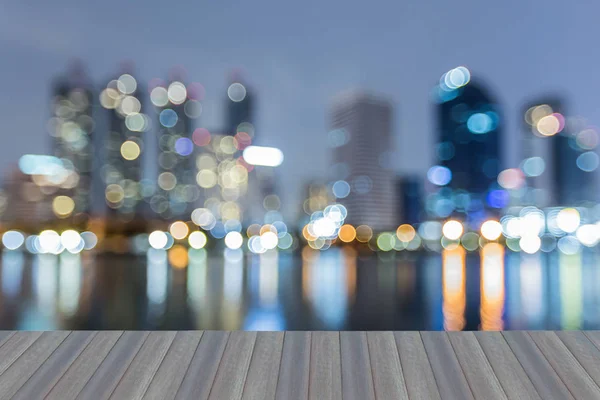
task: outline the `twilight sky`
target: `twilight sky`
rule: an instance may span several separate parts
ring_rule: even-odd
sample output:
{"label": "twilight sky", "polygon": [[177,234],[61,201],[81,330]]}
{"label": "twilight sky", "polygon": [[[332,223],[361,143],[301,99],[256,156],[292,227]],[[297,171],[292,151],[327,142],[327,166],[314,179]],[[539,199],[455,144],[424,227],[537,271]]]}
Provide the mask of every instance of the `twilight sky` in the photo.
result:
{"label": "twilight sky", "polygon": [[280,147],[286,156],[280,172],[285,215],[296,214],[301,187],[307,179],[320,176],[329,162],[326,144],[327,110],[331,96],[347,88],[364,88],[386,95],[396,103],[394,140],[397,152],[396,165],[398,173],[424,173],[433,162],[434,124],[430,90],[442,73],[461,64],[467,66],[475,78],[485,81],[505,112],[505,168],[518,165],[519,108],[530,98],[552,93],[565,97],[567,114],[584,116],[591,125],[600,125],[600,51],[598,47],[600,3],[589,0],[573,2],[526,0],[507,0],[499,3],[471,0],[375,1],[338,0],[287,2],[272,0],[240,1],[115,1],[86,2],[71,0],[39,1],[24,0],[16,1],[0,0],[0,137],[0,174],[4,174],[24,153],[48,153],[49,139],[44,127],[49,115],[50,80],[65,70],[68,60],[75,56],[86,62],[91,78],[100,83],[116,73],[121,60],[134,60],[138,77],[145,81],[155,77],[165,78],[171,65],[182,65],[188,70],[188,80],[203,83],[207,93],[201,124],[210,128],[221,124],[228,71],[240,67],[256,95],[258,111],[256,123],[258,144]]}

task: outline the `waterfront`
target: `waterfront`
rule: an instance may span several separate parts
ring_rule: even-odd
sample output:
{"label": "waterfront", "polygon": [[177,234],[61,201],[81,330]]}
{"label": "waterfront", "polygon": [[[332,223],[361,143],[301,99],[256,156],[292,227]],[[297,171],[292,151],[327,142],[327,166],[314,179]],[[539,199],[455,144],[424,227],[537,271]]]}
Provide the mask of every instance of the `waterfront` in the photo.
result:
{"label": "waterfront", "polygon": [[324,252],[306,250],[302,253],[274,252],[258,255],[232,251],[195,251],[177,254],[152,249],[146,256],[112,256],[89,253],[53,255],[29,255],[19,252],[4,251],[1,264],[0,328],[34,330],[69,329],[250,330],[439,330],[600,329],[600,254],[590,249],[570,255],[559,252],[528,254],[511,252],[496,244],[490,244],[478,252],[469,253],[460,248],[439,253],[381,252],[377,254],[358,255],[352,250],[331,249]]}

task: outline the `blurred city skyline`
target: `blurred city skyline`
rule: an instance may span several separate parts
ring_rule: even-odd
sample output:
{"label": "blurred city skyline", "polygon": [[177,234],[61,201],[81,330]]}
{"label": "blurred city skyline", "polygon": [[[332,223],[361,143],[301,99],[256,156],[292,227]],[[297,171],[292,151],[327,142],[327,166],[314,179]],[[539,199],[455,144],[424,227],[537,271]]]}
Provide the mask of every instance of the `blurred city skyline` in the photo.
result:
{"label": "blurred city skyline", "polygon": [[[303,198],[303,185],[329,166],[329,148],[325,145],[331,97],[347,88],[358,87],[384,95],[394,101],[393,135],[396,153],[394,169],[399,174],[416,172],[423,175],[434,162],[436,126],[431,90],[441,74],[458,65],[466,65],[477,79],[484,82],[502,109],[504,122],[504,167],[517,167],[521,158],[519,152],[523,105],[532,99],[552,95],[562,98],[570,115],[581,115],[592,125],[600,125],[600,115],[595,99],[599,84],[593,79],[600,57],[590,51],[597,28],[592,19],[600,9],[597,5],[563,8],[548,3],[506,4],[490,16],[486,5],[472,2],[421,5],[371,4],[369,9],[359,8],[357,3],[308,3],[291,10],[274,2],[235,5],[219,4],[185,4],[186,13],[152,1],[143,9],[108,1],[90,6],[72,2],[33,5],[19,4],[6,5],[0,19],[0,50],[9,61],[0,66],[0,73],[6,77],[0,97],[0,115],[11,145],[0,148],[0,173],[4,175],[23,153],[47,154],[49,141],[44,127],[50,114],[50,80],[64,72],[69,58],[83,59],[93,82],[102,82],[115,73],[123,60],[133,60],[137,77],[146,82],[153,78],[166,78],[170,67],[177,64],[186,68],[189,80],[202,83],[206,89],[202,126],[218,126],[223,119],[222,103],[227,87],[227,76],[232,69],[240,69],[257,96],[256,127],[260,144],[281,148],[285,155],[280,177],[285,216],[293,219]],[[503,32],[502,38],[494,37],[494,32]]]}

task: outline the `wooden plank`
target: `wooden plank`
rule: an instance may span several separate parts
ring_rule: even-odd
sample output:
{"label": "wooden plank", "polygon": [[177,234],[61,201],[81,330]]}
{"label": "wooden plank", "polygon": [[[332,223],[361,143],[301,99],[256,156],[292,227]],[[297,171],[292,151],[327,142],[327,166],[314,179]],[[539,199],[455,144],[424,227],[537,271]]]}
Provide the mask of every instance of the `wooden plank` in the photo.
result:
{"label": "wooden plank", "polygon": [[2,347],[6,341],[12,337],[16,332],[17,331],[0,331],[0,347]]}
{"label": "wooden plank", "polygon": [[170,347],[175,337],[176,333],[171,331],[167,332],[161,332],[157,331],[150,334],[131,363],[110,397],[113,399],[140,399],[142,398],[159,366]]}
{"label": "wooden plank", "polygon": [[4,373],[12,364],[16,360],[41,336],[43,332],[19,332],[9,338],[0,349],[0,374]]}
{"label": "wooden plank", "polygon": [[532,331],[528,332],[530,336],[575,398],[595,399],[600,399],[600,390],[589,375],[555,333],[550,331]]}
{"label": "wooden plank", "polygon": [[143,399],[154,399],[161,400],[174,398],[182,382],[202,336],[202,331],[184,331],[177,333],[169,350],[161,364],[145,394]]}
{"label": "wooden plank", "polygon": [[473,395],[471,391],[461,367],[446,333],[444,332],[421,332],[421,336],[434,374],[440,395],[442,399],[473,399]]}
{"label": "wooden plank", "polygon": [[217,370],[229,337],[229,332],[221,331],[204,331],[201,339],[177,394],[176,398],[181,400],[190,399],[195,399],[204,400],[208,398]]}
{"label": "wooden plank", "polygon": [[215,377],[214,382],[209,395],[209,399],[240,399],[242,394],[257,335],[256,332],[233,331],[231,333]]}
{"label": "wooden plank", "polygon": [[276,399],[281,400],[306,400],[308,396],[310,365],[311,332],[290,332],[285,333],[282,356],[279,373],[276,395]]}
{"label": "wooden plank", "polygon": [[334,399],[342,399],[341,369],[340,348],[339,332],[334,332],[314,331],[311,336],[311,357],[309,381],[309,399],[323,400]]}
{"label": "wooden plank", "polygon": [[501,333],[525,371],[542,399],[571,399],[574,398],[528,334],[523,331],[506,331]]}
{"label": "wooden plank", "polygon": [[97,333],[93,331],[75,331],[70,334],[40,367],[17,392],[13,398],[26,400],[45,397],[74,361],[88,345]]}
{"label": "wooden plank", "polygon": [[556,334],[584,368],[596,384],[600,386],[600,351],[588,338],[582,331],[557,331]]}
{"label": "wooden plank", "polygon": [[394,335],[400,359],[402,370],[404,376],[408,394],[411,400],[433,400],[440,399],[440,396],[424,345],[419,332],[394,332]]}
{"label": "wooden plank", "polygon": [[362,400],[375,399],[371,369],[371,364],[367,339],[365,332],[340,332],[340,345],[341,357],[342,379],[342,393],[344,399],[351,399]]}
{"label": "wooden plank", "polygon": [[600,349],[600,331],[584,331],[584,333],[593,344],[599,349]]}
{"label": "wooden plank", "polygon": [[90,343],[74,362],[73,362],[65,373],[51,390],[45,400],[60,400],[75,399],[108,354],[122,334],[122,331],[103,331],[97,333]]}
{"label": "wooden plank", "polygon": [[284,332],[258,332],[254,349],[245,384],[242,398],[260,400],[275,398],[276,389],[284,339]]}
{"label": "wooden plank", "polygon": [[107,399],[111,394],[143,344],[148,337],[149,332],[141,332],[132,331],[128,332],[124,332],[115,345],[83,388],[77,397],[80,399]]}
{"label": "wooden plank", "polygon": [[475,399],[508,399],[503,389],[476,338],[472,332],[448,332],[448,337],[461,366]]}
{"label": "wooden plank", "polygon": [[71,333],[67,331],[55,331],[53,332],[45,332],[0,376],[0,399],[7,399],[13,397],[18,390],[39,368],[65,339]]}
{"label": "wooden plank", "polygon": [[371,363],[372,374],[374,386],[374,392],[378,398],[387,399],[408,399],[408,394],[404,378],[401,364],[394,336],[392,332],[367,332],[367,340]]}
{"label": "wooden plank", "polygon": [[541,399],[530,379],[500,332],[474,332],[475,335],[495,373],[495,374],[509,399]]}

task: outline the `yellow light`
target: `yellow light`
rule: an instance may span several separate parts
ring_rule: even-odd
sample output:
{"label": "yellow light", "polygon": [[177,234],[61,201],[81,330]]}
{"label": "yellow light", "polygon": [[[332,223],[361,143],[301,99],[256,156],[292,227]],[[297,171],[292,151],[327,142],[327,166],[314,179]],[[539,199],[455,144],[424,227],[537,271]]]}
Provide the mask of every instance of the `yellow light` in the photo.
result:
{"label": "yellow light", "polygon": [[106,200],[110,203],[114,204],[118,203],[122,201],[124,197],[124,189],[119,185],[115,184],[111,184],[106,187],[105,194]]}
{"label": "yellow light", "polygon": [[303,237],[308,241],[312,241],[316,239],[316,237],[311,234],[309,230],[309,224],[305,225],[302,231]]}
{"label": "yellow light", "polygon": [[196,180],[199,186],[203,188],[208,189],[214,187],[217,183],[217,175],[211,170],[205,169],[199,171],[196,177]]}
{"label": "yellow light", "polygon": [[372,237],[373,236],[373,232],[371,228],[369,226],[365,225],[361,225],[356,228],[356,238],[359,242],[364,243],[368,242]]}
{"label": "yellow light", "polygon": [[352,225],[346,224],[339,229],[338,235],[341,241],[348,243],[353,241],[356,237],[356,231],[355,229]]}
{"label": "yellow light", "polygon": [[442,230],[443,234],[447,239],[454,240],[458,240],[462,236],[463,230],[463,226],[460,221],[452,220],[448,220],[443,226]]}
{"label": "yellow light", "polygon": [[181,240],[186,238],[189,232],[189,228],[185,222],[181,221],[177,221],[170,225],[169,230],[174,239]]}
{"label": "yellow light", "polygon": [[190,247],[194,248],[195,249],[201,249],[205,246],[207,242],[207,238],[204,232],[198,231],[194,231],[189,235],[188,240]]}
{"label": "yellow light", "polygon": [[168,252],[168,258],[169,262],[174,268],[181,269],[186,267],[188,263],[188,253],[186,249],[181,245],[174,245]]}
{"label": "yellow light", "polygon": [[141,152],[141,150],[138,144],[132,141],[125,141],[121,146],[120,151],[123,158],[127,160],[134,160],[138,158]]}
{"label": "yellow light", "polygon": [[60,218],[65,218],[70,216],[74,210],[75,206],[75,202],[70,197],[66,196],[58,196],[54,198],[52,204],[52,208],[55,215]]}
{"label": "yellow light", "polygon": [[561,125],[559,120],[556,116],[552,115],[547,115],[540,119],[537,123],[536,127],[539,133],[545,136],[551,136],[557,134],[560,130],[560,125]]}
{"label": "yellow light", "polygon": [[409,242],[415,238],[416,232],[414,228],[411,225],[407,224],[402,224],[397,228],[396,235],[398,239],[404,242]]}
{"label": "yellow light", "polygon": [[273,225],[269,224],[265,224],[260,228],[259,233],[261,235],[267,232],[272,232],[276,234],[278,233],[276,228]]}
{"label": "yellow light", "polygon": [[481,233],[484,238],[491,241],[497,240],[501,236],[502,232],[502,225],[498,221],[492,220],[488,220],[483,223],[481,227]]}

